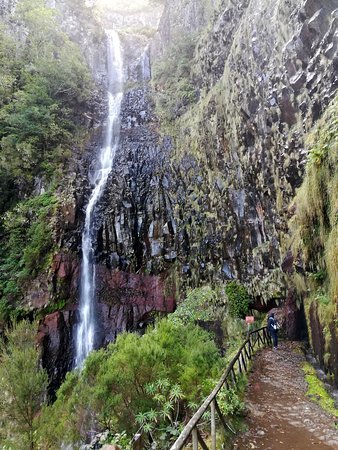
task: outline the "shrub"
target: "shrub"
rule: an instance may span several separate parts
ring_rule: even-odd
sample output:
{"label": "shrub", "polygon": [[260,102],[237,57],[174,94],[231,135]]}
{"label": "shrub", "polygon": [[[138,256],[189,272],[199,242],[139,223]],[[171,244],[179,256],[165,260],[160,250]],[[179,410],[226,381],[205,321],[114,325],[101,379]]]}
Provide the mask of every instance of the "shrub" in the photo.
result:
{"label": "shrub", "polygon": [[56,196],[46,193],[19,203],[12,210],[7,212],[4,217],[3,227],[6,239],[0,252],[0,292],[5,300],[13,305],[16,301],[20,299],[22,287],[22,282],[30,278],[34,278],[40,270],[44,268],[48,261],[49,255],[53,248],[53,241],[51,219],[57,204]]}
{"label": "shrub", "polygon": [[36,324],[31,324],[23,320],[6,331],[6,340],[0,340],[0,424],[0,440],[4,447],[20,450],[36,449],[36,433],[37,425],[35,419],[46,397],[47,381],[47,373],[39,367],[39,353],[36,347]]}
{"label": "shrub", "polygon": [[13,39],[5,24],[0,24],[0,161],[0,211],[4,210],[8,204],[21,198],[32,189],[37,176],[48,182],[55,179],[60,173],[78,135],[84,136],[84,132],[79,125],[85,103],[89,100],[93,86],[90,72],[78,47],[62,30],[54,10],[45,6],[43,0],[21,0],[17,6],[15,15],[12,19],[22,26],[25,31],[25,39]]}
{"label": "shrub", "polygon": [[221,359],[211,338],[207,332],[192,324],[186,325],[176,324],[168,320],[162,320],[153,329],[149,329],[144,336],[128,333],[120,334],[115,343],[90,354],[81,373],[76,372],[69,374],[57,394],[57,399],[53,406],[46,407],[41,419],[40,439],[42,448],[54,449],[59,448],[61,442],[70,444],[89,441],[88,430],[108,430],[112,436],[125,431],[130,439],[141,425],[151,426],[153,436],[157,439],[166,432],[168,439],[176,433],[172,430],[162,431],[171,426],[179,404],[178,418],[183,419],[185,406],[192,401],[201,401],[209,392],[219,372]]}
{"label": "shrub", "polygon": [[160,118],[168,121],[173,120],[183,114],[186,110],[189,104],[193,103],[196,99],[195,89],[192,82],[190,71],[196,41],[194,36],[188,35],[183,35],[176,39],[171,45],[162,59],[154,65],[153,74],[154,77],[153,82],[156,93],[156,102],[157,112]]}
{"label": "shrub", "polygon": [[188,292],[186,298],[178,307],[174,313],[170,315],[170,320],[177,321],[184,324],[199,321],[210,321],[224,318],[225,312],[226,302],[220,289],[213,289],[209,286],[203,286],[203,287],[192,289]]}
{"label": "shrub", "polygon": [[243,318],[248,312],[250,300],[249,294],[244,286],[240,284],[236,281],[232,281],[227,283],[225,289],[226,294],[228,299],[228,306],[230,314],[234,317]]}

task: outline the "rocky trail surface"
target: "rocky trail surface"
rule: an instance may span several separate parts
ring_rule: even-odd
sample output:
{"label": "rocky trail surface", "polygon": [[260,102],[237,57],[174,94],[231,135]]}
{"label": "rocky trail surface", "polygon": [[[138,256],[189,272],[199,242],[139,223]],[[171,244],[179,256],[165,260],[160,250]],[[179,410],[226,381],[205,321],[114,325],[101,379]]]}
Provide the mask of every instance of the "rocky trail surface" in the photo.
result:
{"label": "rocky trail surface", "polygon": [[247,424],[248,430],[235,441],[233,450],[255,449],[274,450],[286,450],[331,449],[338,449],[338,431],[335,425],[335,417],[326,413],[316,404],[311,401],[306,395],[307,386],[302,369],[302,365],[305,361],[305,357],[298,343],[290,342],[283,342],[277,350],[265,349],[256,356],[252,371],[249,380],[249,386],[246,401],[248,409]]}

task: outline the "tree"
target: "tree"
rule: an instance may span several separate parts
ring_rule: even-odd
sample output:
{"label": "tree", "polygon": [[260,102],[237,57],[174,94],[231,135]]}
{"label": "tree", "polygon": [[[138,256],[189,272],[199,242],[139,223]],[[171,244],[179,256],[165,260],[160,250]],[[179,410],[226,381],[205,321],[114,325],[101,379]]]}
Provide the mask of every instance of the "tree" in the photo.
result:
{"label": "tree", "polygon": [[36,334],[36,324],[23,321],[7,329],[5,336],[0,342],[0,442],[4,448],[14,448],[18,450],[36,449],[35,441],[36,427],[35,419],[45,401],[48,377],[46,373],[40,366],[40,359],[35,340]]}

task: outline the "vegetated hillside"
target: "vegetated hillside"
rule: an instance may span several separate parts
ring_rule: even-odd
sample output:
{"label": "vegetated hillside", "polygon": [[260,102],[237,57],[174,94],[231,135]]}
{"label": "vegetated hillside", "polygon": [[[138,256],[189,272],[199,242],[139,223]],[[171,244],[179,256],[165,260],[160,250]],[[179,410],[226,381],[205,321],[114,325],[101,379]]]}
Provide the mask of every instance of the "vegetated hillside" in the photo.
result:
{"label": "vegetated hillside", "polygon": [[85,158],[84,145],[88,137],[89,122],[86,115],[91,113],[95,105],[93,101],[95,85],[91,73],[80,48],[61,28],[59,14],[56,10],[44,7],[44,1],[22,0],[12,7],[11,14],[5,11],[0,22],[1,43],[0,142],[1,147],[0,170],[1,248],[0,271],[1,321],[10,314],[20,315],[32,299],[25,297],[30,292],[33,279],[36,284],[36,302],[41,308],[46,302],[40,290],[47,282],[52,255],[59,239],[60,216],[67,213],[67,203],[72,202],[67,196],[67,185],[74,183],[76,163],[80,158]]}
{"label": "vegetated hillside", "polygon": [[177,323],[164,319],[153,329],[149,328],[143,336],[133,333],[124,333],[118,336],[116,342],[103,349],[91,353],[86,361],[84,370],[80,373],[76,371],[69,373],[57,394],[57,399],[54,404],[44,409],[38,424],[39,441],[43,448],[54,449],[60,448],[61,443],[77,445],[93,441],[96,433],[101,445],[105,443],[116,443],[127,449],[131,448],[130,442],[137,431],[144,431],[145,445],[150,446],[152,441],[156,441],[159,448],[168,448],[179,432],[179,423],[187,414],[191,415],[216,381],[222,361],[211,336],[197,325]]}
{"label": "vegetated hillside", "polygon": [[[248,296],[240,289],[236,289],[234,284],[230,282],[228,296],[232,301],[229,307],[221,288],[217,291],[205,286],[191,291],[186,300],[173,314],[150,327],[143,334],[126,332],[119,335],[114,343],[109,344],[107,348],[91,352],[82,369],[69,372],[57,393],[53,403],[47,401],[47,372],[39,365],[39,351],[35,344],[35,324],[22,321],[6,331],[6,342],[0,341],[0,388],[0,418],[2,425],[0,432],[0,443],[6,446],[14,446],[18,449],[56,449],[68,445],[77,448],[87,443],[100,448],[105,444],[117,444],[126,450],[131,449],[135,433],[143,432],[143,443],[148,449],[155,441],[159,449],[167,449],[175,441],[185,421],[194,414],[217,381],[224,366],[234,355],[247,330],[244,321],[239,318],[248,310]],[[239,383],[239,389],[227,389],[220,393],[219,406],[225,415],[235,416],[243,411],[243,404],[239,397],[243,383]],[[220,337],[219,343],[223,348],[222,356],[214,341],[214,336],[200,326],[211,328],[215,320],[224,332],[224,340]],[[24,366],[24,377],[18,368]]]}

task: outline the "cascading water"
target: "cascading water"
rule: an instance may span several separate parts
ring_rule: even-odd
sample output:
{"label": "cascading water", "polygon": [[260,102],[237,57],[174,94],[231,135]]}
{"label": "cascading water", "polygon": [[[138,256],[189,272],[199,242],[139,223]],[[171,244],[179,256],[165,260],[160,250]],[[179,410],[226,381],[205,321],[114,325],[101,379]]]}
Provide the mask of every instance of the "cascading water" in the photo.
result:
{"label": "cascading water", "polygon": [[151,70],[150,61],[149,50],[149,46],[148,44],[145,48],[143,53],[141,57],[142,71],[142,77],[143,81],[147,81],[151,79]]}
{"label": "cascading water", "polygon": [[108,57],[108,90],[109,112],[103,147],[100,150],[97,167],[91,178],[91,182],[94,187],[91,193],[88,204],[86,209],[84,230],[82,236],[82,262],[80,284],[80,322],[78,326],[76,340],[76,352],[75,367],[81,367],[85,358],[94,347],[95,316],[94,312],[95,292],[94,240],[96,235],[95,218],[95,208],[102,194],[111,170],[119,140],[121,103],[123,95],[122,91],[123,67],[119,38],[116,31],[111,30],[106,32],[108,45],[107,51]]}

